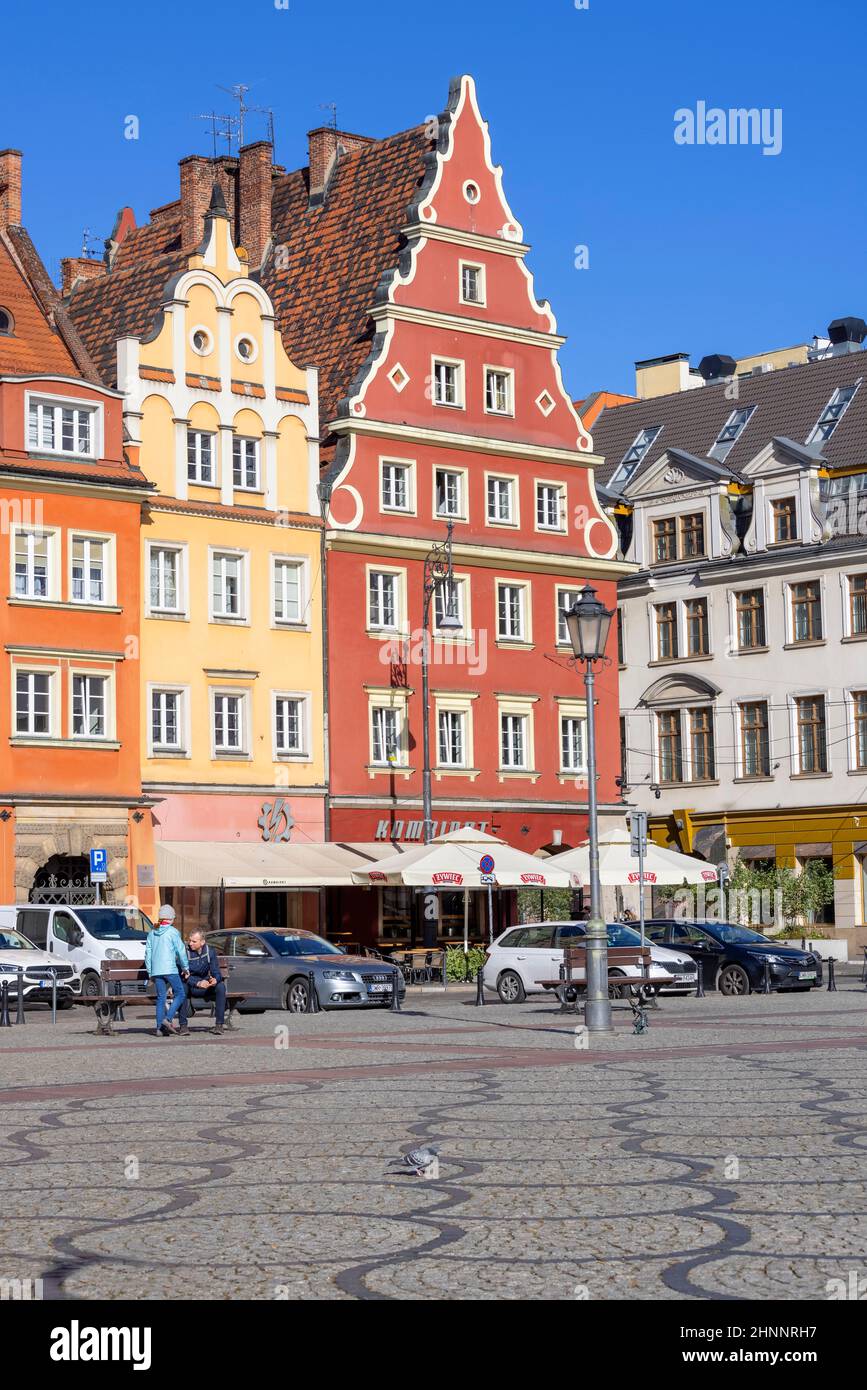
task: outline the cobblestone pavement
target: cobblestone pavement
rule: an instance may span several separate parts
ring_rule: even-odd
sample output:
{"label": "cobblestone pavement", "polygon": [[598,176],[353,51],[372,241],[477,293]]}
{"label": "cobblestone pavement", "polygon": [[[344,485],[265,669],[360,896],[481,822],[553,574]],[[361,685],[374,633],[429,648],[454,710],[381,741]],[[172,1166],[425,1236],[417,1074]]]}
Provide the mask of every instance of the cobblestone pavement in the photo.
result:
{"label": "cobblestone pavement", "polygon": [[[0,1163],[3,1167],[0,1278],[43,1278],[46,1297],[389,1299],[456,1298],[827,1299],[828,1280],[867,1276],[867,991],[849,977],[835,994],[663,1000],[646,1035],[633,1037],[628,1012],[618,1012],[616,1033],[584,1048],[574,1019],[545,1000],[476,1009],[466,991],[411,996],[404,1012],[247,1016],[236,1034],[214,1037],[200,1018],[190,1039],[158,1040],[147,1033],[151,1018],[136,1009],[114,1038],[97,1038],[86,1010],[62,1014],[53,1028],[46,1013],[29,1011],[26,1028],[0,1029]],[[420,1138],[441,1145],[441,1177],[432,1183],[388,1172],[388,1161]]]}

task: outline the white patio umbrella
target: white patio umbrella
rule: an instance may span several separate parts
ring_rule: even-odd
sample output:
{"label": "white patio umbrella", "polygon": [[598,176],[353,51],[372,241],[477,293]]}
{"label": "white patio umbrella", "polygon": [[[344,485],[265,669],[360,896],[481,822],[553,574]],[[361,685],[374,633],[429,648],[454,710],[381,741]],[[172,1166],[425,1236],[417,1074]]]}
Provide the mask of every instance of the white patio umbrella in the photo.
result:
{"label": "white patio umbrella", "polygon": [[491,887],[495,886],[508,887],[569,887],[572,881],[568,871],[512,847],[500,838],[472,828],[462,827],[437,837],[428,844],[422,844],[378,862],[369,868],[351,871],[353,883],[366,886],[412,886],[464,890],[464,950],[468,949],[467,928],[467,890],[488,888],[489,924],[492,919]]}
{"label": "white patio umbrella", "polygon": [[[648,839],[644,856],[643,883],[654,885],[675,885],[717,882],[717,874],[714,868],[705,861],[658,846]],[[629,830],[619,827],[601,833],[599,837],[600,880],[602,886],[625,886],[639,883],[639,866],[637,856],[632,856]],[[572,885],[580,887],[587,886],[590,880],[589,857],[589,842],[585,842],[575,848],[556,855],[546,862],[546,872],[551,864],[570,873]]]}

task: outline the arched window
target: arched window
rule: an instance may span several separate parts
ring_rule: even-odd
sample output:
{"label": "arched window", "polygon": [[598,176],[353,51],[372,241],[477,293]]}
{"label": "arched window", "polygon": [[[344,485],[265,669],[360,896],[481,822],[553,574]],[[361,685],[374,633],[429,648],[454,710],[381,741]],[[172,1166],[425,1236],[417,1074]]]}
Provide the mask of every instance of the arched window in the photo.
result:
{"label": "arched window", "polygon": [[0,335],[12,335],[14,331],[14,322],[11,313],[0,305]]}

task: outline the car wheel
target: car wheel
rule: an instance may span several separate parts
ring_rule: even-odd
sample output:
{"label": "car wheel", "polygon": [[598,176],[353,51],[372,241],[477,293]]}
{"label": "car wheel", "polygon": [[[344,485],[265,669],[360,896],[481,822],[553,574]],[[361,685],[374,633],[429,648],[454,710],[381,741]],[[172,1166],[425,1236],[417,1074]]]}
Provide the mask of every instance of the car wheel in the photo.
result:
{"label": "car wheel", "polygon": [[[609,983],[608,992],[609,1000],[616,1000],[621,997],[621,990],[613,988]],[[609,981],[613,978],[622,978],[626,975],[622,969],[613,969],[609,971]],[[631,988],[629,993],[633,995],[637,992],[635,988]]]}
{"label": "car wheel", "polygon": [[282,1005],[284,1009],[291,1013],[298,1014],[307,1013],[310,994],[308,981],[302,977],[298,977],[288,982],[283,991]]}
{"label": "car wheel", "polygon": [[497,990],[500,1000],[505,1004],[512,1004],[525,1002],[526,996],[525,988],[519,975],[513,971],[505,971],[499,977],[497,983]]}
{"label": "car wheel", "polygon": [[751,992],[751,985],[749,977],[744,969],[737,965],[729,965],[723,969],[720,975],[718,989],[722,994],[732,997],[747,995]]}
{"label": "car wheel", "polygon": [[100,978],[96,975],[92,973],[88,973],[83,977],[81,989],[81,996],[88,998],[98,997],[102,992],[102,983]]}

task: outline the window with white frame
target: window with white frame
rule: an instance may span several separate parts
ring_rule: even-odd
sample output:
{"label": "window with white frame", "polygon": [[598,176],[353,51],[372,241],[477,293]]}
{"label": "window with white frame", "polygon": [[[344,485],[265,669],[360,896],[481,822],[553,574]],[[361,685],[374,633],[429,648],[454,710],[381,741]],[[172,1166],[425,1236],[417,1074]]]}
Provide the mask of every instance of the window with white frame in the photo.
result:
{"label": "window with white frame", "polygon": [[381,460],[381,505],[384,510],[410,511],[413,505],[412,496],[412,466],[406,462]]}
{"label": "window with white frame", "polygon": [[250,437],[234,436],[232,442],[233,464],[233,484],[236,489],[260,492],[260,443],[258,439]]}
{"label": "window with white frame", "polygon": [[149,548],[149,592],[151,613],[179,613],[183,611],[184,602],[182,590],[182,563],[183,553],[181,547],[151,544]]}
{"label": "window with white frame", "polygon": [[438,762],[441,767],[465,767],[467,762],[467,752],[466,729],[467,712],[462,710],[440,709],[437,716],[438,750]]}
{"label": "window with white frame", "polygon": [[453,578],[451,582],[444,580],[437,584],[434,590],[434,625],[437,630],[441,628],[445,617],[457,618],[462,628],[465,628],[464,605],[464,588],[467,580],[460,578]]}
{"label": "window with white frame", "polygon": [[852,769],[856,771],[867,771],[867,690],[851,691],[852,733]]}
{"label": "window with white frame", "polygon": [[444,406],[463,407],[463,363],[444,359],[433,359],[433,404]]}
{"label": "window with white frame", "polygon": [[564,528],[565,502],[565,490],[560,484],[537,482],[536,487],[536,529],[562,531]]}
{"label": "window with white frame", "polygon": [[212,691],[213,746],[216,754],[235,753],[244,753],[246,746],[246,695],[242,693],[219,691]]}
{"label": "window with white frame", "polygon": [[847,636],[867,636],[867,572],[847,576],[848,604]]}
{"label": "window with white frame", "polygon": [[96,407],[66,405],[58,401],[34,400],[29,401],[28,424],[28,448],[33,450],[89,457],[94,457],[96,441]]}
{"label": "window with white frame", "polygon": [[560,723],[561,767],[562,771],[578,773],[586,771],[586,719],[575,715],[561,714]]}
{"label": "window with white frame", "polygon": [[557,646],[571,646],[566,619],[566,615],[579,599],[581,590],[575,589],[558,588],[557,593]]}
{"label": "window with white frame", "polygon": [[216,435],[212,433],[188,429],[187,434],[187,481],[202,485],[215,485],[215,447]]}
{"label": "window with white frame", "polygon": [[150,696],[151,746],[153,751],[166,751],[177,752],[184,751],[184,724],[183,693],[180,689],[164,688],[152,688]]}
{"label": "window with white frame", "polygon": [[500,733],[501,765],[502,769],[517,769],[522,770],[528,768],[528,728],[529,716],[525,714],[505,712],[500,713]]}
{"label": "window with white frame", "polygon": [[496,524],[515,524],[515,479],[510,477],[492,476],[487,478],[487,518],[489,523]]}
{"label": "window with white frame", "polygon": [[371,629],[394,631],[399,627],[400,617],[399,594],[399,576],[396,572],[370,570],[369,574],[368,589],[368,622]]}
{"label": "window with white frame", "polygon": [[435,474],[436,515],[442,517],[460,518],[464,516],[464,475],[460,470],[437,468]]}
{"label": "window with white frame", "polygon": [[213,618],[243,620],[245,611],[244,576],[244,556],[234,552],[214,551],[211,556],[212,570],[212,608]]}
{"label": "window with white frame", "polygon": [[52,556],[52,537],[48,532],[16,530],[14,544],[15,596],[20,598],[37,599],[46,599],[51,596],[52,582],[51,570]]}
{"label": "window with white frame", "polygon": [[462,303],[476,305],[485,305],[485,275],[483,266],[466,262],[461,262],[461,289],[460,298]]}
{"label": "window with white frame", "polygon": [[395,706],[372,706],[371,711],[372,728],[371,733],[371,751],[373,764],[383,766],[400,764],[402,760],[402,727],[403,711]]}
{"label": "window with white frame", "polygon": [[861,383],[860,379],[852,385],[836,388],[807,439],[806,443],[822,442],[827,441],[832,436]]}
{"label": "window with white frame", "polygon": [[72,738],[105,738],[107,733],[108,707],[108,690],[109,682],[106,676],[74,673],[72,679]]}
{"label": "window with white frame", "polygon": [[275,750],[278,756],[303,756],[306,750],[305,725],[305,699],[299,695],[276,694],[274,698],[274,740]]}
{"label": "window with white frame", "polygon": [[492,413],[509,415],[513,414],[513,374],[511,370],[490,367],[485,369],[485,409],[487,413]]}
{"label": "window with white frame", "polygon": [[274,622],[283,624],[300,624],[304,618],[304,565],[303,561],[279,557],[273,557],[273,566]]}
{"label": "window with white frame", "polygon": [[525,612],[526,592],[524,585],[500,581],[497,585],[497,631],[499,639],[508,640],[525,640],[526,630]]}
{"label": "window with white frame", "polygon": [[71,597],[74,602],[93,604],[105,604],[108,600],[108,542],[104,539],[73,535],[71,539]]}
{"label": "window with white frame", "polygon": [[52,687],[52,676],[51,672],[22,671],[18,670],[15,677],[15,731],[17,735],[34,736],[49,736],[52,731],[52,711],[51,707]]}

